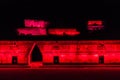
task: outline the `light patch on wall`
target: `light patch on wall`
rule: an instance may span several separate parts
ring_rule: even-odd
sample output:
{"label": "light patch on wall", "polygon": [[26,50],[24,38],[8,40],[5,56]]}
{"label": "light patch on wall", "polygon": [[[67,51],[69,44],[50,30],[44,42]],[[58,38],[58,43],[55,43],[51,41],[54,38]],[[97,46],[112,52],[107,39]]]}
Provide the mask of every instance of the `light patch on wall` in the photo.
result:
{"label": "light patch on wall", "polygon": [[53,29],[49,29],[48,32],[49,34],[54,35],[62,36],[66,35],[71,36],[75,36],[80,34],[81,33],[74,28],[55,28]]}
{"label": "light patch on wall", "polygon": [[25,28],[19,28],[17,29],[18,35],[24,35],[27,36],[25,35],[34,36],[40,36],[47,35],[46,27],[48,26],[49,22],[42,20],[34,20],[30,19],[26,19],[25,18],[24,23]]}
{"label": "light patch on wall", "polygon": [[103,23],[103,21],[101,20],[89,20],[87,24],[88,28],[88,30],[94,31],[95,30],[100,30],[104,28]]}

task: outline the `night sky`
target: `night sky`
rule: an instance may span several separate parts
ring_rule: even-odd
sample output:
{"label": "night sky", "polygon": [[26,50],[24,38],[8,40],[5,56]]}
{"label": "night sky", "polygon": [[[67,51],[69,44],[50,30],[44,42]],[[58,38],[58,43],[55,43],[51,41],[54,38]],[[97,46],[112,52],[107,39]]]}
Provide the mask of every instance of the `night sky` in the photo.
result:
{"label": "night sky", "polygon": [[[120,39],[120,35],[119,37],[120,31],[120,22],[119,24],[120,16],[120,9],[119,2],[106,0],[93,0],[75,1],[61,1],[63,0],[57,1],[48,1],[42,0],[44,1],[38,0],[40,1],[34,0],[23,0],[25,1],[17,0],[3,0],[1,1],[0,2],[0,23],[1,21],[0,30],[0,34],[1,40],[10,40],[31,39],[48,39],[46,40],[53,39],[65,39],[72,40],[70,39],[76,40],[87,39],[85,40],[92,39]],[[71,37],[66,36],[62,37],[51,36],[41,37],[23,37],[17,36],[16,31],[17,28],[24,27],[23,22],[24,19],[41,19],[46,20],[50,22],[49,28],[54,27],[65,27],[67,28],[72,27],[76,27],[81,33],[79,36]],[[105,29],[102,31],[95,31],[97,32],[89,33],[87,30],[87,24],[86,24],[88,20],[92,20],[90,19],[100,19],[104,21],[104,23]]]}

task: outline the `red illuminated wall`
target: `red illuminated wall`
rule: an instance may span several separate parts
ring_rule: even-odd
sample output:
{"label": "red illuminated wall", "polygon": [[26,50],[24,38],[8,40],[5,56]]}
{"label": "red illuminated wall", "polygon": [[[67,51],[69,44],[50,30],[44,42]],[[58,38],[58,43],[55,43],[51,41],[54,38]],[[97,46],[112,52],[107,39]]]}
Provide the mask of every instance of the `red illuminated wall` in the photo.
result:
{"label": "red illuminated wall", "polygon": [[12,56],[18,56],[18,63],[22,64],[27,63],[27,56],[29,55],[27,55],[29,52],[31,48],[32,44],[31,42],[27,41],[22,42],[20,41],[0,41],[0,64],[11,64],[12,60]]}
{"label": "red illuminated wall", "polygon": [[0,41],[0,64],[11,64],[12,55],[13,56],[17,56],[18,58],[18,63],[21,64],[27,64],[31,61],[29,61],[31,53],[35,45],[37,45],[42,54],[43,61],[41,62],[46,63],[53,63],[53,57],[55,56],[59,56],[60,63],[99,63],[99,56],[104,56],[104,63],[120,63],[120,41],[118,40],[106,40],[102,41],[98,40],[94,41],[90,40],[91,41],[87,40],[89,41]]}

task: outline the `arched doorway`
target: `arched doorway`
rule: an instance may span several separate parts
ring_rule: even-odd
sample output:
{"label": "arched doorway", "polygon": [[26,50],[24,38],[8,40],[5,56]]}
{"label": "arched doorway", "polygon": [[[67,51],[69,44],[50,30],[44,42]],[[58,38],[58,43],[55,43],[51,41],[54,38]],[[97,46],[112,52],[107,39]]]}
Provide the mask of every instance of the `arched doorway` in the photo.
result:
{"label": "arched doorway", "polygon": [[43,58],[42,60],[42,54],[38,46],[36,45],[34,45],[30,55],[30,59],[28,60],[30,60],[30,64],[28,64],[32,67],[37,67],[42,66],[42,62]]}
{"label": "arched doorway", "polygon": [[31,62],[35,62],[42,61],[42,53],[40,51],[38,46],[36,44],[35,47],[34,47],[32,52],[31,55]]}

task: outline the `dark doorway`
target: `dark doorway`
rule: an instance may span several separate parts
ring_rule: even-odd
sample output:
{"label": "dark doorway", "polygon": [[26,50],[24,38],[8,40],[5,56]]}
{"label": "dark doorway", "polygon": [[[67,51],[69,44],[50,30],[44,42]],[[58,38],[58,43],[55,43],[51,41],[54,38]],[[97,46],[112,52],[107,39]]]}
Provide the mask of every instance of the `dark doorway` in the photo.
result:
{"label": "dark doorway", "polygon": [[99,56],[99,64],[104,64],[104,56]]}
{"label": "dark doorway", "polygon": [[59,64],[59,57],[58,56],[54,56],[54,64]]}
{"label": "dark doorway", "polygon": [[17,56],[12,56],[12,64],[17,64],[18,62]]}
{"label": "dark doorway", "polygon": [[31,54],[31,61],[34,62],[42,61],[42,53],[40,51],[38,46],[36,44]]}

